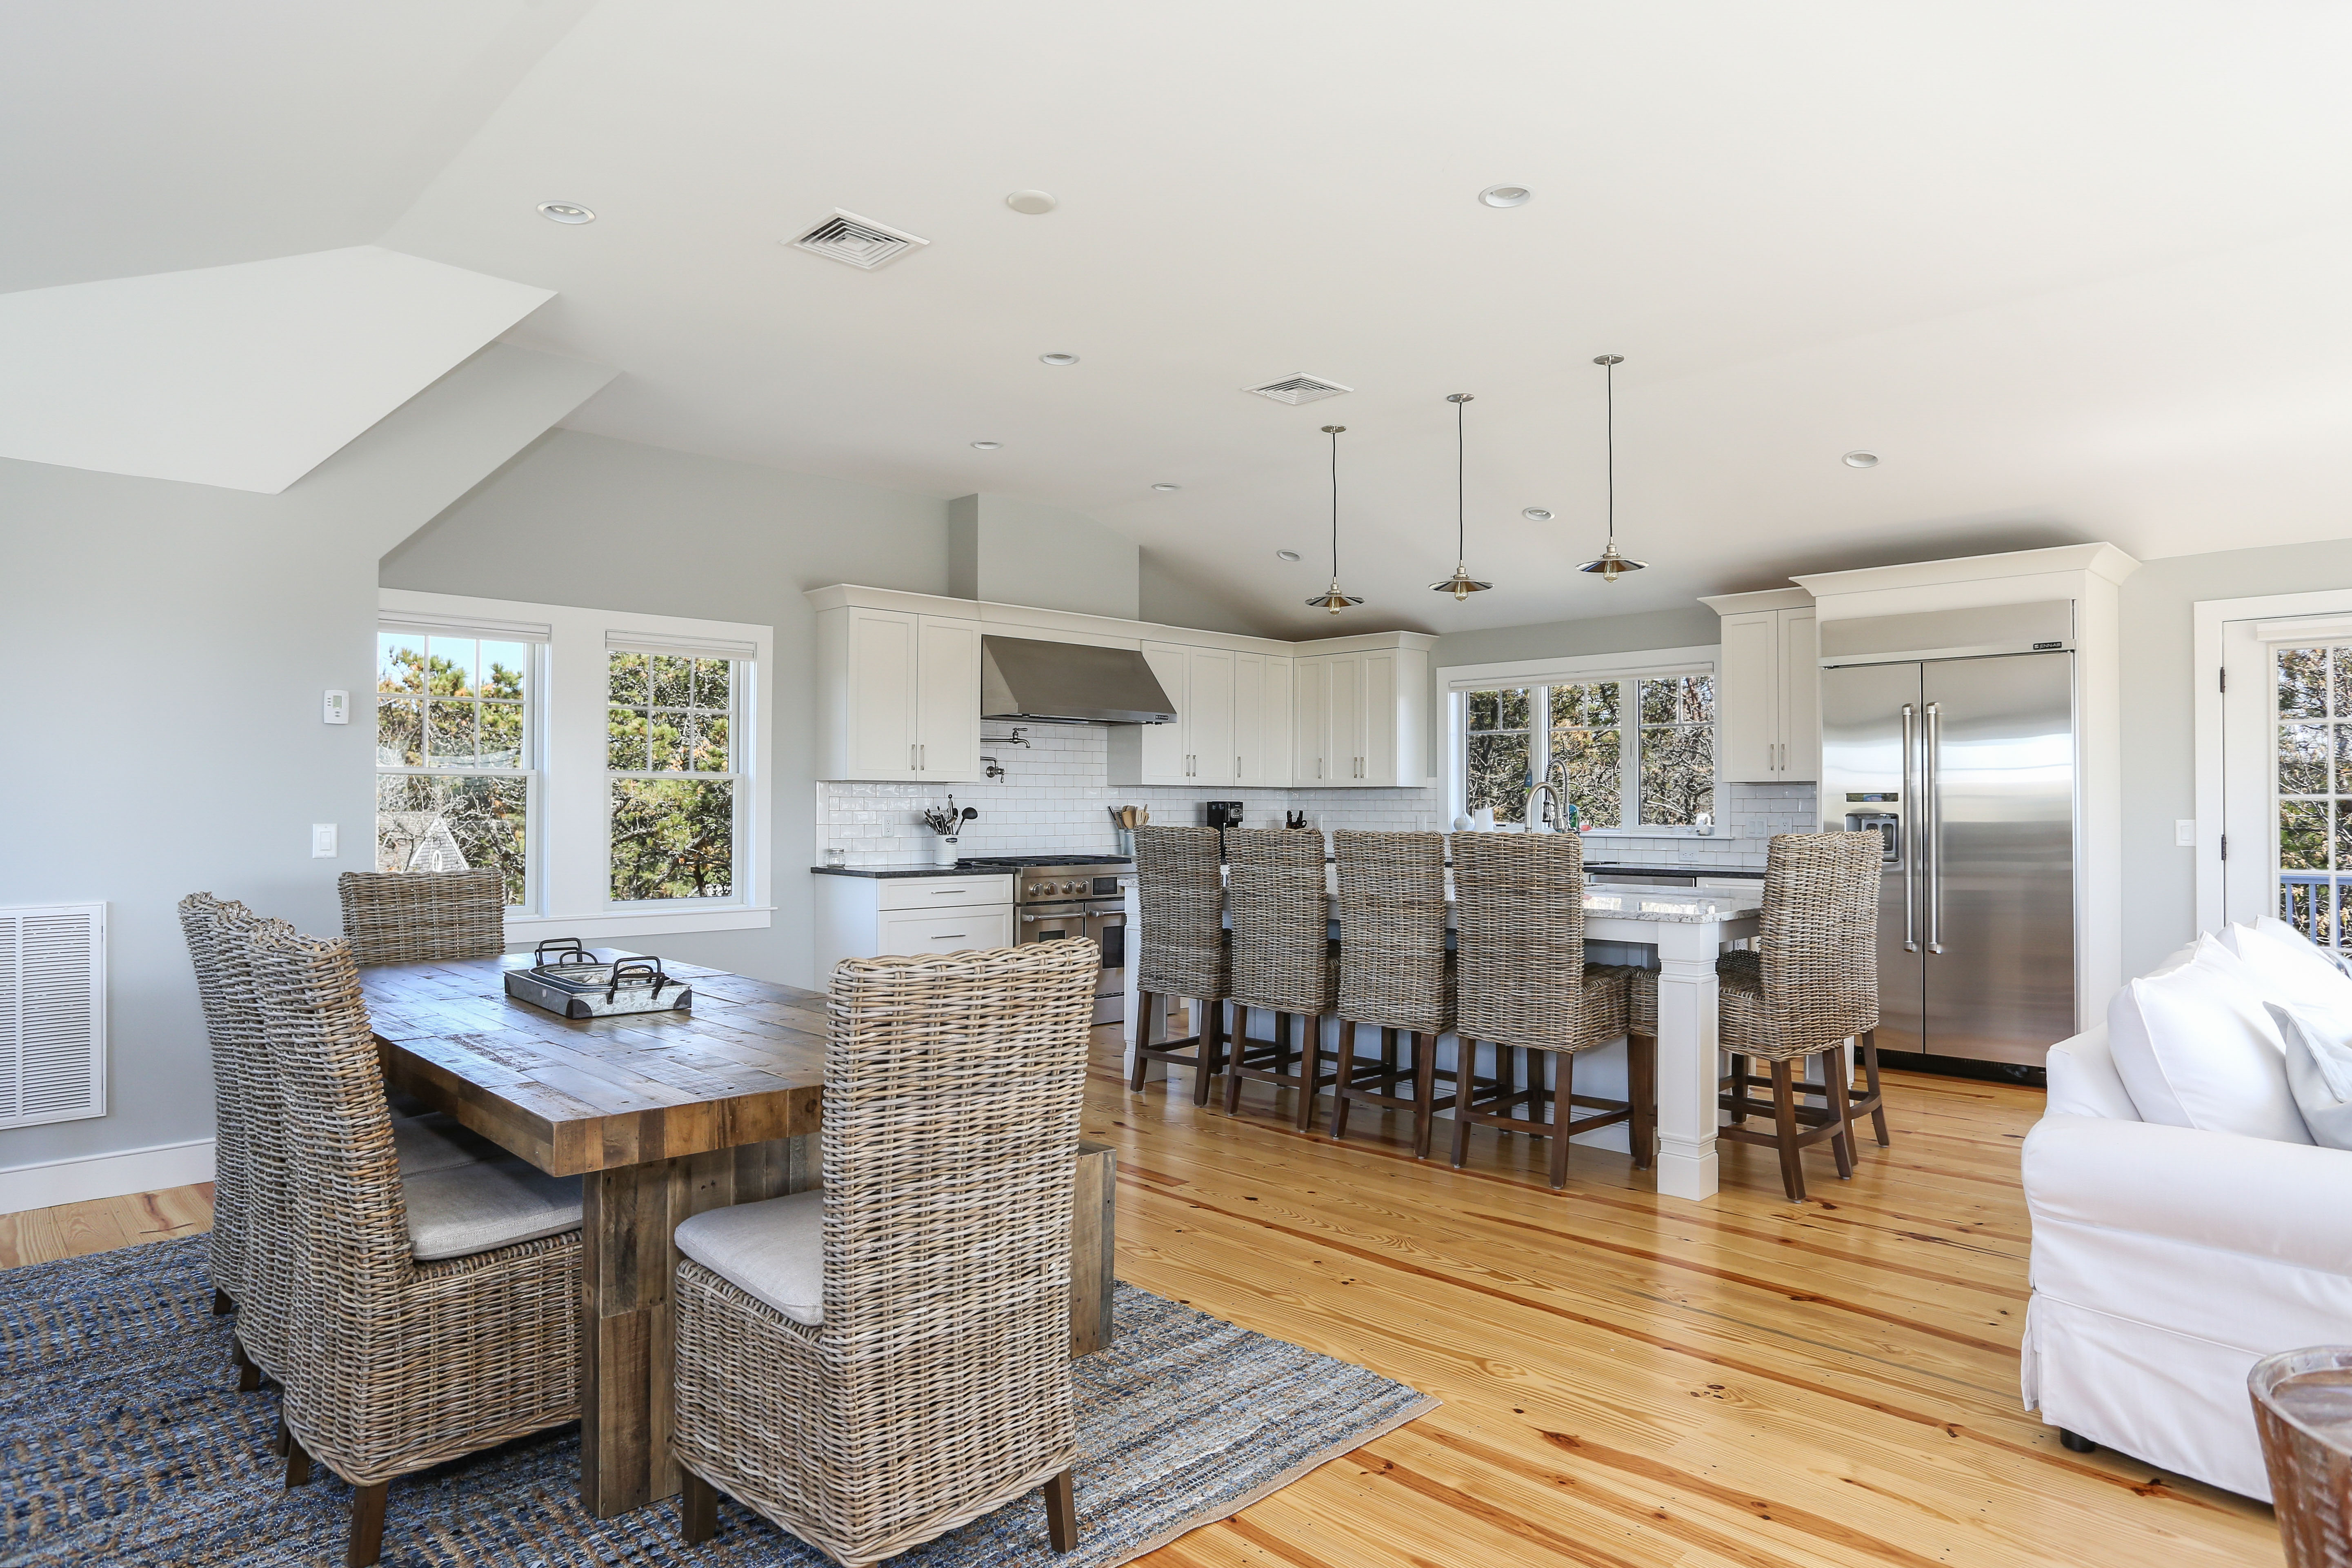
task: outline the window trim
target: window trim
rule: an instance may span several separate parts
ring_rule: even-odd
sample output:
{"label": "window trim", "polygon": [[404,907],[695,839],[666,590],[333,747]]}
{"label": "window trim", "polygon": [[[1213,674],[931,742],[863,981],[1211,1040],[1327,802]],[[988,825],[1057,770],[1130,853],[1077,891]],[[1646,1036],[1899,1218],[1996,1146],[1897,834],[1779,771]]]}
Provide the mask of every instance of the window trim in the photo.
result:
{"label": "window trim", "polygon": [[[595,940],[684,932],[766,928],[772,925],[772,737],[766,694],[773,668],[773,629],[767,626],[382,588],[378,601],[379,616],[410,624],[436,621],[456,632],[468,626],[545,628],[537,719],[539,796],[531,851],[532,902],[508,909],[505,930],[510,943],[564,934]],[[604,742],[608,642],[635,636],[654,643],[740,647],[744,681],[737,695],[738,826],[737,892],[730,899],[688,901],[685,907],[656,903],[619,904],[610,900],[608,772]]]}
{"label": "window trim", "polygon": [[[1447,821],[1464,814],[1466,777],[1466,693],[1474,690],[1698,674],[1715,675],[1720,703],[1720,644],[1688,646],[1441,667],[1434,672],[1444,707],[1444,743],[1441,749],[1442,787]],[[1695,827],[1657,824],[1587,829],[1586,837],[1631,838],[1705,837]],[[1717,795],[1722,789],[1720,746],[1721,724],[1718,713],[1715,767]],[[1638,733],[1640,727],[1637,713],[1623,727]]]}

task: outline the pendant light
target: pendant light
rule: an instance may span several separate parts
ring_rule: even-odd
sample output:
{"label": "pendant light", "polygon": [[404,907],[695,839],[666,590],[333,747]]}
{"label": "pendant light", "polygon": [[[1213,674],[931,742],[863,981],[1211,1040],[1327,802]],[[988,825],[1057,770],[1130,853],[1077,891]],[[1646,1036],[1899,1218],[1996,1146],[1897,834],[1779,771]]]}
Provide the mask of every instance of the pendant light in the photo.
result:
{"label": "pendant light", "polygon": [[1331,438],[1330,471],[1331,475],[1331,535],[1332,579],[1325,593],[1307,601],[1308,606],[1324,608],[1335,615],[1343,609],[1361,604],[1364,601],[1360,598],[1345,594],[1339,585],[1338,568],[1338,537],[1339,506],[1337,475],[1337,435],[1344,432],[1345,426],[1328,425],[1320,428]]}
{"label": "pendant light", "polygon": [[1608,538],[1602,556],[1579,565],[1580,571],[1600,574],[1604,582],[1613,583],[1622,574],[1644,569],[1645,563],[1626,558],[1618,553],[1613,536],[1613,366],[1623,361],[1622,355],[1605,354],[1596,357],[1593,362],[1604,368],[1606,402],[1608,469]]}
{"label": "pendant light", "polygon": [[1457,602],[1465,601],[1471,592],[1491,590],[1493,584],[1471,579],[1466,572],[1465,540],[1466,528],[1464,483],[1465,452],[1463,405],[1474,399],[1472,394],[1456,392],[1448,396],[1447,401],[1454,404],[1457,412],[1457,563],[1455,572],[1450,580],[1431,585],[1433,591],[1450,593]]}

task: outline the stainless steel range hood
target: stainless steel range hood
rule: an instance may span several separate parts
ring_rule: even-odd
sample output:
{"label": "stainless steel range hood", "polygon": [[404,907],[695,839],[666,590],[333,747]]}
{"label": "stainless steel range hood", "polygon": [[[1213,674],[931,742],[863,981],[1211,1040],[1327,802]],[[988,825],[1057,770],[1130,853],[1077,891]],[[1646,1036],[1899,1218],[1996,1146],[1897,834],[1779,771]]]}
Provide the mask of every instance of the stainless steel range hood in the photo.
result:
{"label": "stainless steel range hood", "polygon": [[1173,722],[1176,716],[1172,703],[1139,650],[983,635],[981,698],[983,718],[1034,722],[1160,724]]}

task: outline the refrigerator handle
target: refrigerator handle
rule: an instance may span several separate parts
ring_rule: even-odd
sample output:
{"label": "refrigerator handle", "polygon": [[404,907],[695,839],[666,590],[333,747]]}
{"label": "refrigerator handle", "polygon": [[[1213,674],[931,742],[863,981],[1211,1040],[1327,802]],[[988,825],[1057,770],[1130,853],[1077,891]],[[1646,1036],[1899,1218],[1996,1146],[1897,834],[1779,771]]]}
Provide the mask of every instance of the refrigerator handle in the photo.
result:
{"label": "refrigerator handle", "polygon": [[1924,708],[1926,728],[1924,753],[1926,821],[1921,856],[1927,871],[1925,893],[1927,952],[1940,956],[1945,950],[1940,942],[1940,805],[1937,771],[1940,743],[1939,704],[1928,702]]}
{"label": "refrigerator handle", "polygon": [[[1906,837],[1916,843],[1919,823],[1914,815],[1919,809],[1918,798],[1915,791],[1913,776],[1916,748],[1915,704],[1905,703],[1901,709],[1901,796],[1904,816],[1912,830]],[[1917,952],[1914,916],[1917,885],[1910,862],[1916,856],[1916,851],[1906,851],[1903,857],[1905,876],[1904,901],[1904,951]]]}

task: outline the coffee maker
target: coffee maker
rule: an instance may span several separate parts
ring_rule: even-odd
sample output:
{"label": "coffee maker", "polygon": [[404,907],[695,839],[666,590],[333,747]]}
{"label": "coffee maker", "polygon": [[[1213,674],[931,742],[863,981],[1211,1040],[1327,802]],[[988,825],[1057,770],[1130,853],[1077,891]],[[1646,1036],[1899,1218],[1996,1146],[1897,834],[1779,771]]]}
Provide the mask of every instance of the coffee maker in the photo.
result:
{"label": "coffee maker", "polygon": [[1217,829],[1238,828],[1244,825],[1244,803],[1237,800],[1231,801],[1212,800],[1204,802],[1205,825]]}

